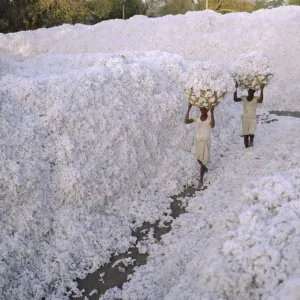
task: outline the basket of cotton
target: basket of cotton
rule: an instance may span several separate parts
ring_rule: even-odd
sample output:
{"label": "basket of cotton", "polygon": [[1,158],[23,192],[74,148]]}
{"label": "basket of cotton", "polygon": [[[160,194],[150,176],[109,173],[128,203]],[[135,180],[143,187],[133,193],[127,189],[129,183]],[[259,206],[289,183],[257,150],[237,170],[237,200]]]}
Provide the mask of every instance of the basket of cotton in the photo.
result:
{"label": "basket of cotton", "polygon": [[239,88],[244,89],[250,89],[259,90],[261,84],[267,85],[274,74],[271,69],[270,64],[268,57],[264,54],[260,52],[252,52],[243,55],[240,57],[235,68],[235,72],[233,76]]}
{"label": "basket of cotton", "polygon": [[188,100],[193,106],[203,107],[210,108],[217,105],[224,99],[224,95],[228,92],[232,92],[234,89],[234,81],[227,70],[223,67],[212,62],[191,62],[189,66],[180,79],[185,92],[187,94]]}

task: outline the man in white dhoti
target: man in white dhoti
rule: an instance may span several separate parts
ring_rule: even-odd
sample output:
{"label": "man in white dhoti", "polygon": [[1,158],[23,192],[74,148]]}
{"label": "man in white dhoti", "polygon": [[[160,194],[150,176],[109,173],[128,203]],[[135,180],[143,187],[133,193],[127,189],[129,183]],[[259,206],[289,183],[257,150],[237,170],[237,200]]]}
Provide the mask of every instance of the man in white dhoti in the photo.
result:
{"label": "man in white dhoti", "polygon": [[185,124],[189,124],[195,122],[196,122],[196,135],[195,142],[196,150],[195,155],[196,153],[196,158],[200,165],[200,176],[198,188],[201,188],[203,185],[203,179],[204,173],[208,171],[207,167],[210,157],[210,143],[211,145],[210,138],[211,128],[214,128],[215,124],[214,115],[214,110],[212,107],[210,110],[210,115],[208,115],[208,110],[202,106],[200,109],[201,115],[197,117],[190,118],[189,115],[192,106],[189,102],[187,112],[185,118]]}
{"label": "man in white dhoti", "polygon": [[[242,125],[244,140],[244,144],[246,148],[251,147],[253,146],[254,142],[254,136],[256,129],[256,125],[257,121],[256,116],[256,111],[258,103],[262,103],[263,101],[263,90],[265,85],[261,84],[260,88],[261,88],[260,96],[259,98],[254,96],[255,92],[255,90],[249,89],[248,92],[248,96],[243,96],[240,98],[237,97],[237,90],[235,91],[234,96],[234,101],[237,102],[243,102],[243,114],[241,118],[242,120]],[[237,89],[237,84],[236,87]]]}

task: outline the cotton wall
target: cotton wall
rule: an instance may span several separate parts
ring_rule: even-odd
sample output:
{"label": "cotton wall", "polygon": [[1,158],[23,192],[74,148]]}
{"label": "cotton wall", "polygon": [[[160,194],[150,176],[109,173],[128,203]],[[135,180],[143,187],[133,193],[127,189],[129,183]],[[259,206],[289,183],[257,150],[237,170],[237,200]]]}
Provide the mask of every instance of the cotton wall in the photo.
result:
{"label": "cotton wall", "polygon": [[0,178],[1,187],[0,224],[0,299],[39,299],[43,297],[62,299],[66,287],[74,286],[73,280],[86,274],[106,262],[112,253],[125,251],[135,239],[130,237],[132,229],[147,220],[152,222],[170,213],[169,207],[171,199],[167,197],[178,192],[195,177],[196,167],[191,152],[193,137],[192,129],[183,124],[182,105],[185,100],[183,93],[174,83],[174,78],[179,76],[185,59],[170,54],[154,52],[155,53],[123,54],[41,55],[22,62],[1,58],[2,65],[10,72],[0,78],[1,127]]}
{"label": "cotton wall", "polygon": [[294,6],[288,6],[270,10],[260,10],[251,14],[245,13],[240,13],[221,15],[211,11],[203,12],[190,12],[185,15],[167,16],[159,18],[149,18],[142,16],[137,16],[125,21],[121,20],[112,20],[100,23],[94,26],[76,25],[65,25],[49,29],[40,29],[35,31],[10,34],[0,36],[0,54],[14,59],[21,60],[43,53],[87,53],[144,50],[142,51],[159,50],[181,55],[189,59],[198,60],[207,59],[224,60],[229,67],[236,62],[238,56],[243,53],[256,50],[262,51],[270,57],[275,76],[271,84],[266,90],[266,105],[271,109],[300,110],[299,92],[300,62],[299,56],[300,50],[300,7]]}

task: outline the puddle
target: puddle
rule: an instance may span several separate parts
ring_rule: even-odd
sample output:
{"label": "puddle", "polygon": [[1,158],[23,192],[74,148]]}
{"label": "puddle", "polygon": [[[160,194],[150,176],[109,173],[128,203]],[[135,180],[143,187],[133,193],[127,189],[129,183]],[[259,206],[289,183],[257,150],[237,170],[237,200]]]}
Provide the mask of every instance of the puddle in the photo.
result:
{"label": "puddle", "polygon": [[[135,245],[128,249],[126,253],[112,256],[109,263],[106,264],[93,273],[88,274],[86,278],[77,280],[79,290],[85,290],[82,297],[77,297],[71,296],[70,299],[83,300],[87,299],[92,300],[98,300],[100,296],[104,294],[109,289],[115,287],[121,288],[124,283],[131,280],[127,277],[134,273],[134,268],[146,264],[148,255],[148,253],[139,253],[136,244],[146,239],[150,230],[153,230],[155,240],[160,241],[163,234],[168,233],[171,229],[171,222],[165,223],[165,227],[162,228],[158,226],[160,221],[159,219],[153,224],[146,222],[131,234],[137,238]],[[175,219],[181,214],[185,213],[185,209],[179,199],[183,197],[193,197],[195,193],[195,187],[187,186],[181,194],[169,197],[173,199],[171,206],[172,213],[171,216]],[[128,265],[126,266],[122,263],[116,264],[121,259]],[[96,289],[97,293],[93,293]]]}
{"label": "puddle", "polygon": [[273,114],[279,116],[289,116],[293,117],[300,118],[300,111],[296,111],[292,112],[288,111],[270,111],[270,114]]}

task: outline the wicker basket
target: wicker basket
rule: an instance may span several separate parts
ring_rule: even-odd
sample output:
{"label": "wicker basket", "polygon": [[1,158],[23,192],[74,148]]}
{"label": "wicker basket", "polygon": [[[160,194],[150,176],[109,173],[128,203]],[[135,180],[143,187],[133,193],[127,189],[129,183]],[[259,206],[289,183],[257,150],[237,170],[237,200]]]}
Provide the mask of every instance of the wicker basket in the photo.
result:
{"label": "wicker basket", "polygon": [[241,89],[249,89],[258,90],[260,89],[260,85],[263,84],[267,85],[274,74],[271,73],[267,74],[258,74],[254,75],[246,74],[243,73],[243,74],[235,76],[235,79],[238,85]]}
{"label": "wicker basket", "polygon": [[193,88],[192,87],[188,93],[188,101],[194,106],[200,107],[204,107],[209,109],[219,104],[222,100],[225,94],[220,95],[215,91],[211,89],[203,90],[199,90],[201,91],[197,93],[199,96],[196,95]]}

